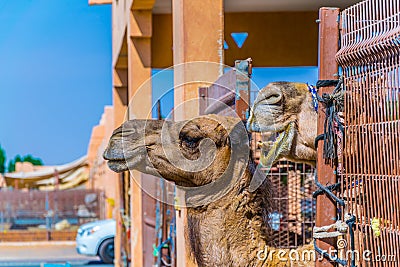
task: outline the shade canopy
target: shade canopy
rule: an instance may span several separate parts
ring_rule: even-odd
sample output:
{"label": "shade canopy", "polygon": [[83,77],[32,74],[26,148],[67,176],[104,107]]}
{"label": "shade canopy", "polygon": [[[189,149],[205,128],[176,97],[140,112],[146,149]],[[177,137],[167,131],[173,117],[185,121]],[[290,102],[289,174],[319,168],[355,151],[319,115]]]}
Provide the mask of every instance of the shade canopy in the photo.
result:
{"label": "shade canopy", "polygon": [[58,183],[58,189],[69,189],[80,185],[87,181],[89,176],[87,156],[84,156],[74,161],[63,165],[44,167],[40,170],[28,172],[17,172],[4,174],[4,178],[6,182],[7,186],[14,186],[20,188],[36,188],[42,190],[54,190]]}

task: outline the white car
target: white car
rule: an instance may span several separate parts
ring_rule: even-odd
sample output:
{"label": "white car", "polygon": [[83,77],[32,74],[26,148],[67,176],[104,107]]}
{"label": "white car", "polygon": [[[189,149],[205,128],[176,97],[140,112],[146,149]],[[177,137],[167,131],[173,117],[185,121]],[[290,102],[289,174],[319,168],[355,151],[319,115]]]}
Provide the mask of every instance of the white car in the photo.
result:
{"label": "white car", "polygon": [[116,232],[116,221],[112,219],[108,220],[104,220],[87,223],[79,227],[78,232],[76,238],[76,251],[80,254],[91,256],[99,256],[101,260],[105,263],[113,263],[114,257],[114,239]]}

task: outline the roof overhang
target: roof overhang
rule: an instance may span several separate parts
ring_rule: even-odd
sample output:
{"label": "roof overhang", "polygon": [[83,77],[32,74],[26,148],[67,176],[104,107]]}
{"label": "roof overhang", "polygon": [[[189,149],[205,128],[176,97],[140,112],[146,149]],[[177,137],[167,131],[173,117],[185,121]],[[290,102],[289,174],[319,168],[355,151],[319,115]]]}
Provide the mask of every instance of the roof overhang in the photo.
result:
{"label": "roof overhang", "polygon": [[112,4],[112,0],[89,0],[89,5],[99,5]]}
{"label": "roof overhang", "polygon": [[[339,1],[325,0],[267,0],[269,1],[261,0],[224,0],[224,6],[225,12],[288,12],[311,11],[317,11],[321,7],[328,6],[326,7],[334,6],[343,9],[361,1],[359,0],[343,0]],[[156,0],[153,9],[153,13],[162,14],[172,14],[172,0]],[[89,5],[99,5],[112,4],[113,0],[89,0]],[[148,5],[150,8],[155,0],[149,0],[145,1],[135,1],[139,3],[143,2]]]}
{"label": "roof overhang", "polygon": [[[225,12],[289,12],[312,11],[317,11],[321,7],[338,7],[343,9],[361,1],[359,0],[342,0],[338,1],[326,0],[261,0],[224,0],[224,8]],[[172,11],[172,0],[156,0],[153,10],[153,13],[166,14],[170,14]]]}

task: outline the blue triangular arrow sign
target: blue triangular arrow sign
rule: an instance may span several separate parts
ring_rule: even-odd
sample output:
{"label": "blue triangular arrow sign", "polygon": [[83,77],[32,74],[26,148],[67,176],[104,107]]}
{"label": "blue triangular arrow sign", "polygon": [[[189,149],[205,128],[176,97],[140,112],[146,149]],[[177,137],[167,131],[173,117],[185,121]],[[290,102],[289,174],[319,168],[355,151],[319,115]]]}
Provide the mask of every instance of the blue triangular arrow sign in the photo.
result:
{"label": "blue triangular arrow sign", "polygon": [[223,46],[225,50],[229,49],[229,47],[226,41],[224,39],[224,42]]}
{"label": "blue triangular arrow sign", "polygon": [[248,36],[248,33],[246,32],[238,32],[236,33],[231,33],[231,35],[236,44],[237,44],[238,48],[241,48],[246,40]]}

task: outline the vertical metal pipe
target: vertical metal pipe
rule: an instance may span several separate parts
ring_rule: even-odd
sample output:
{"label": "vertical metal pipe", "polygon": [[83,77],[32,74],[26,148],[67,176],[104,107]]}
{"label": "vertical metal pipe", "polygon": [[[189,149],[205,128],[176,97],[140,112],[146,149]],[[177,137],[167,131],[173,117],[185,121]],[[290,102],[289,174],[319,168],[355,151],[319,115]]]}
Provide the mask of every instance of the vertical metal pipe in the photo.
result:
{"label": "vertical metal pipe", "polygon": [[55,182],[54,199],[54,223],[55,225],[58,221],[58,194],[59,186],[60,182],[59,173],[57,169],[54,170]]}
{"label": "vertical metal pipe", "polygon": [[[338,70],[338,66],[335,59],[335,55],[338,50],[339,36],[339,8],[320,8],[319,15],[319,79],[333,79]],[[316,226],[330,225],[336,221],[336,204],[329,198],[324,195],[317,196],[316,219]],[[318,146],[317,169],[317,173],[320,183],[324,185],[328,184],[332,184],[336,182],[334,167],[330,164],[326,164],[323,158],[323,145],[321,141]],[[318,126],[317,130],[318,134],[323,133],[325,114],[325,110],[321,105],[318,112]],[[335,239],[324,239],[322,240],[317,240],[317,245],[322,249],[327,251],[335,245]],[[324,260],[315,262],[317,267],[330,266],[334,266],[332,263],[325,259]],[[326,93],[332,93],[334,87],[324,87],[319,89],[319,94]]]}
{"label": "vertical metal pipe", "polygon": [[245,60],[235,60],[236,78],[236,98],[235,107],[236,113],[242,120],[246,120],[248,115],[250,99],[250,78],[252,70],[252,61],[250,57],[249,59]]}
{"label": "vertical metal pipe", "polygon": [[157,118],[158,120],[162,120],[161,104],[161,100],[159,98],[157,101]]}

